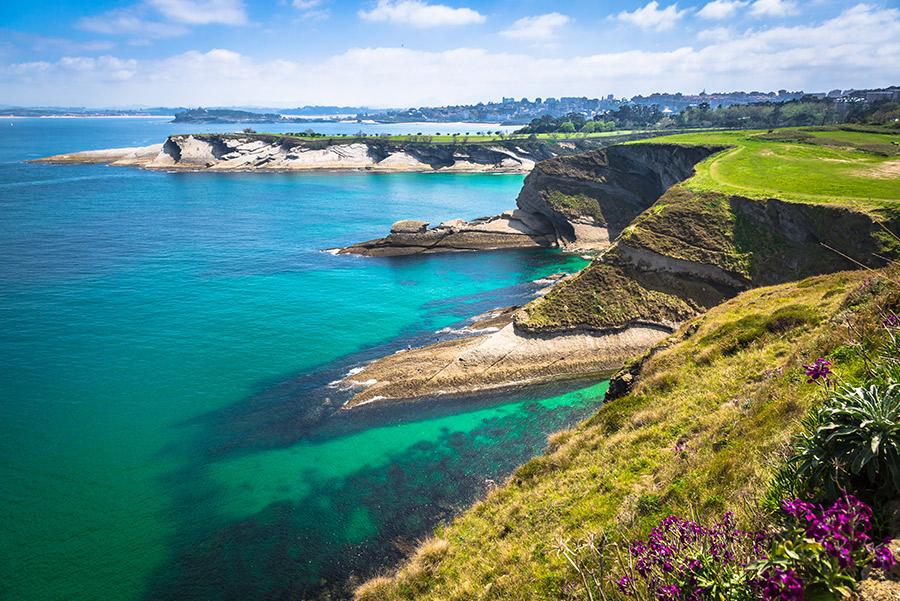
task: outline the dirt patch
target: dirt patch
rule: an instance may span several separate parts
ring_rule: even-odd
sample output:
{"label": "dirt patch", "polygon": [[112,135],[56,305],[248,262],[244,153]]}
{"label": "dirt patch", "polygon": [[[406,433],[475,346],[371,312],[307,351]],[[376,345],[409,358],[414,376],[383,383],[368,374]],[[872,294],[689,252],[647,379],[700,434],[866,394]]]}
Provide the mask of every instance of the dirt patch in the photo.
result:
{"label": "dirt patch", "polygon": [[881,179],[900,179],[900,160],[891,160],[857,170],[853,171],[853,175]]}

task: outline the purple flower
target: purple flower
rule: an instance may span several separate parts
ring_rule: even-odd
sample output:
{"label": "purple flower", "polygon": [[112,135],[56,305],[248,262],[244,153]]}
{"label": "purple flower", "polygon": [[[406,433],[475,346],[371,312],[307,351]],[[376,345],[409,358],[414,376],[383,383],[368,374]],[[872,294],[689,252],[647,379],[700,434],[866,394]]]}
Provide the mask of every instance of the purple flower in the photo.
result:
{"label": "purple flower", "polygon": [[681,591],[679,586],[675,584],[660,586],[656,592],[656,597],[658,601],[678,601]]}
{"label": "purple flower", "polygon": [[874,551],[874,557],[872,563],[874,567],[887,571],[891,570],[896,564],[896,560],[890,548],[886,545],[878,546]]}
{"label": "purple flower", "polygon": [[866,547],[870,541],[872,509],[852,495],[845,495],[837,500],[831,507],[825,509],[799,499],[782,501],[782,509],[797,520],[803,528],[806,536],[821,544],[827,554],[835,558],[842,569],[856,567],[856,561],[860,558],[858,552]]}
{"label": "purple flower", "polygon": [[820,357],[811,364],[803,366],[806,371],[808,378],[807,382],[810,383],[816,382],[820,379],[827,381],[832,373],[830,368],[831,362]]}
{"label": "purple flower", "polygon": [[625,575],[618,579],[616,583],[620,592],[624,595],[629,596],[633,593],[631,587],[633,580],[629,576]]}
{"label": "purple flower", "polygon": [[804,592],[803,583],[794,571],[790,569],[786,570],[775,565],[764,573],[761,588],[762,597],[767,601],[802,601],[804,597]]}
{"label": "purple flower", "polygon": [[900,318],[895,313],[891,312],[883,321],[883,326],[890,329],[900,327]]}
{"label": "purple flower", "polygon": [[[740,568],[762,557],[758,551],[763,534],[738,530],[733,514],[724,514],[720,522],[708,527],[691,520],[685,520],[675,516],[668,516],[652,528],[646,540],[633,541],[629,548],[632,558],[631,569],[616,581],[621,591],[624,586],[634,595],[645,586],[650,599],[658,601],[701,601],[707,598],[705,589],[700,583],[719,578],[730,568]],[[642,584],[640,589],[635,588],[636,580]]]}

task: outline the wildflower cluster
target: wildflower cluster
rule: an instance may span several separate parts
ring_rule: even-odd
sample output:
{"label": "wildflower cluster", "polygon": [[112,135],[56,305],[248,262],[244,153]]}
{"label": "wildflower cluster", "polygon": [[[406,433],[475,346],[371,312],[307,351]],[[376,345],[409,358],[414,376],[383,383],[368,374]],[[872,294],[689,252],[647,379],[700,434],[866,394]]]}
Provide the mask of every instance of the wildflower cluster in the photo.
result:
{"label": "wildflower cluster", "polygon": [[769,551],[769,557],[754,566],[757,574],[753,584],[765,600],[802,600],[804,591],[828,592],[833,596],[843,597],[850,595],[863,566],[870,565],[886,569],[893,567],[895,560],[888,547],[874,545],[870,534],[872,529],[872,509],[852,495],[845,495],[826,508],[798,499],[782,501],[782,509],[791,519],[787,528],[780,532]]}
{"label": "wildflower cluster", "polygon": [[828,508],[818,508],[811,503],[800,500],[785,500],[782,504],[784,511],[795,519],[803,529],[806,537],[821,545],[825,552],[837,561],[841,569],[853,569],[871,561],[878,567],[891,568],[894,564],[894,557],[886,546],[875,547],[870,536],[872,512],[870,507],[851,495],[844,495]]}
{"label": "wildflower cluster", "polygon": [[744,583],[743,567],[749,562],[762,557],[764,539],[759,533],[743,531],[737,528],[732,514],[726,513],[720,522],[708,528],[695,522],[671,516],[652,529],[646,542],[639,540],[632,543],[625,573],[616,583],[623,595],[667,601],[697,601],[715,596],[726,589]]}

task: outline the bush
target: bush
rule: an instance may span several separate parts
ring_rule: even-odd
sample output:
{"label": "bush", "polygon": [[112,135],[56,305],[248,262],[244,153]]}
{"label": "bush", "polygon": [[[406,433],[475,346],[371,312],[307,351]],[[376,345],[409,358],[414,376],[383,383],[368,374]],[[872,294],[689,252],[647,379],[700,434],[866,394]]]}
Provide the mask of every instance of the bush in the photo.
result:
{"label": "bush", "polygon": [[893,384],[885,387],[874,385],[866,387],[844,387],[835,392],[808,418],[805,429],[798,442],[795,455],[790,461],[800,482],[809,484],[809,489],[820,488],[828,498],[834,498],[842,491],[848,489],[872,494],[877,498],[886,499],[900,494],[900,386]]}

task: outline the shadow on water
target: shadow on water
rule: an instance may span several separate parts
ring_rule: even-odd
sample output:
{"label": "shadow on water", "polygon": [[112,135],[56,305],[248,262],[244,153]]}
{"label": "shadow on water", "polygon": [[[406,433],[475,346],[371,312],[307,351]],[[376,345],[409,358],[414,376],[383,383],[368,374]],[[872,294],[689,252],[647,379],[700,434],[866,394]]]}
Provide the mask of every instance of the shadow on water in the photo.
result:
{"label": "shadow on water", "polygon": [[[340,358],[307,372],[278,381],[263,383],[259,392],[240,402],[188,420],[184,425],[202,427],[205,448],[197,449],[207,460],[217,460],[227,456],[293,445],[300,440],[334,435],[338,432],[378,425],[374,417],[368,422],[362,423],[352,419],[340,419],[339,410],[343,403],[351,397],[354,391],[340,388],[337,383],[345,377],[350,369],[358,368],[376,359],[410,347],[416,347],[456,337],[454,331],[469,324],[471,317],[494,309],[523,303],[531,298],[538,285],[526,283],[486,292],[430,302],[425,305],[427,323],[440,319],[466,317],[436,332],[422,329],[410,331],[384,343]],[[454,410],[455,405],[448,400],[437,404],[447,411]],[[371,411],[373,417],[381,412]]]}
{"label": "shadow on water", "polygon": [[[486,492],[489,481],[501,481],[517,466],[542,450],[548,434],[580,420],[598,406],[606,385],[593,382],[568,382],[468,397],[432,399],[362,408],[345,414],[337,411],[343,401],[339,390],[328,387],[351,367],[411,344],[423,344],[438,338],[434,332],[417,331],[281,382],[270,383],[260,392],[232,406],[196,418],[189,423],[195,433],[187,446],[176,450],[190,461],[182,469],[168,475],[163,483],[172,501],[167,517],[174,525],[166,560],[149,579],[144,597],[149,601],[246,601],[347,598],[357,583],[397,564],[414,544]],[[270,454],[294,453],[293,457],[319,452],[338,467],[300,460],[281,484],[268,481],[266,472],[250,469],[237,479],[240,494],[265,500],[238,513],[224,509],[236,492],[214,474],[216,467],[246,460],[265,462]],[[429,314],[470,315],[528,299],[536,287],[531,284],[430,305]],[[280,455],[268,462],[280,463]]]}
{"label": "shadow on water", "polygon": [[580,419],[596,407],[604,388],[592,387],[565,403],[545,404],[540,400],[565,394],[586,383],[569,383],[468,400],[465,406],[423,400],[428,416],[411,405],[395,405],[357,414],[348,419],[358,428],[377,423],[395,428],[405,423],[434,419],[436,415],[516,404],[514,409],[489,415],[468,431],[443,427],[435,437],[420,440],[391,456],[387,464],[371,466],[363,463],[349,475],[327,479],[311,472],[297,472],[296,479],[310,483],[312,492],[297,499],[281,499],[242,519],[227,519],[217,513],[220,490],[204,476],[203,466],[193,466],[173,475],[166,483],[175,500],[173,512],[180,521],[170,548],[170,559],[155,575],[147,592],[147,600],[268,600],[348,597],[354,584],[398,563],[413,544],[486,492],[489,480],[500,481],[515,467],[543,449],[547,435]]}

